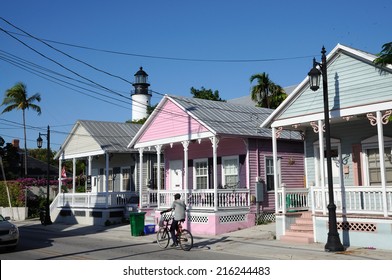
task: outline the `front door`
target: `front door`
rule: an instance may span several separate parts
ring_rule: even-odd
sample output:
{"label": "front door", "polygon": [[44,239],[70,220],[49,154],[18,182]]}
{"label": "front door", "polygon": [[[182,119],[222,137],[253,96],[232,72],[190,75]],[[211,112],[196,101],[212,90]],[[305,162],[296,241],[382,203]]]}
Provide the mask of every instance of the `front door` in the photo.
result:
{"label": "front door", "polygon": [[181,160],[174,160],[169,162],[170,174],[170,189],[173,190],[182,190],[183,182],[183,161]]}

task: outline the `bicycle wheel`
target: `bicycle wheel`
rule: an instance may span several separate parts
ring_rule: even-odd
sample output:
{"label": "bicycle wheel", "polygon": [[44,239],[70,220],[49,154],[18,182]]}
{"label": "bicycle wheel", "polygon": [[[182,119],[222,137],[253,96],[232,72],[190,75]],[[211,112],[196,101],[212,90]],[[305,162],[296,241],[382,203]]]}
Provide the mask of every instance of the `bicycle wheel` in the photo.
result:
{"label": "bicycle wheel", "polygon": [[159,246],[160,247],[164,249],[167,248],[168,245],[170,240],[170,235],[167,229],[165,228],[160,228],[157,233],[156,239],[157,237],[157,242]]}
{"label": "bicycle wheel", "polygon": [[179,236],[178,235],[178,240],[181,248],[185,251],[189,251],[193,246],[193,237],[191,233],[187,230],[185,229],[184,228]]}

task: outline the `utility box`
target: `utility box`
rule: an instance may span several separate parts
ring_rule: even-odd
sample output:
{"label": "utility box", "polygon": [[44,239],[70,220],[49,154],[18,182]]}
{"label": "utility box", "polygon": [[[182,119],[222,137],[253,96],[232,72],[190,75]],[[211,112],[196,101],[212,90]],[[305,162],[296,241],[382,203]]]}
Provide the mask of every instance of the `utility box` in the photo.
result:
{"label": "utility box", "polygon": [[263,202],[264,200],[264,184],[261,182],[257,182],[256,185],[256,189],[255,187],[256,193],[256,202]]}

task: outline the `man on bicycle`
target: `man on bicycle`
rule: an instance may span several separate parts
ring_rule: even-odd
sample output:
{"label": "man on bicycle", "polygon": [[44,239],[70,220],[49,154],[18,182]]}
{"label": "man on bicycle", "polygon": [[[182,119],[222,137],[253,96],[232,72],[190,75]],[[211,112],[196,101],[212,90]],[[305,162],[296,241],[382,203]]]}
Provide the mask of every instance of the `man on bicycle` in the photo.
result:
{"label": "man on bicycle", "polygon": [[175,232],[176,231],[178,231],[178,223],[181,221],[185,221],[185,214],[186,206],[184,201],[180,199],[181,195],[178,193],[174,195],[175,200],[173,202],[170,209],[165,210],[160,212],[161,216],[164,213],[174,210],[174,216],[170,229],[171,235],[173,242],[174,243],[170,246],[174,248],[177,244],[177,238]]}

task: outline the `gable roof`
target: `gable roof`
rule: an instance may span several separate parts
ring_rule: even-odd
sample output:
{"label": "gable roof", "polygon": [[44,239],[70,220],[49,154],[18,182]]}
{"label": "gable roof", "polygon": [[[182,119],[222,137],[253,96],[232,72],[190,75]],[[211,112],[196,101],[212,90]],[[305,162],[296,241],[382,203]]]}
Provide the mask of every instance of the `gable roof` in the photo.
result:
{"label": "gable roof", "polygon": [[[171,102],[177,106],[190,117],[195,120],[208,130],[212,135],[228,136],[251,137],[272,138],[271,130],[267,128],[259,128],[260,123],[264,121],[274,111],[270,109],[253,106],[242,105],[226,102],[216,101],[194,98],[189,98],[177,96],[165,95],[153,113],[129,144],[128,147],[134,147],[141,138],[144,132],[149,129],[155,118],[159,118],[164,112],[164,108],[167,102]],[[286,131],[282,133],[281,138],[286,139],[290,139],[301,140],[300,134]]]}
{"label": "gable roof", "polygon": [[[372,54],[339,44],[327,55],[328,91],[330,114],[331,119],[339,117],[349,116],[355,114],[365,113],[377,110],[392,109],[392,97],[391,93],[392,83],[392,65],[381,67],[376,66],[373,62],[376,56]],[[321,87],[317,92],[310,91],[308,75],[303,80],[285,100],[261,125],[262,128],[294,125],[308,122],[324,118],[323,113],[323,88]],[[311,61],[308,68],[311,69]]]}
{"label": "gable roof", "polygon": [[[62,154],[67,152],[67,148],[72,145],[72,141],[76,137],[88,139],[90,143],[89,147],[96,145],[95,154],[102,154],[106,152],[114,153],[129,152],[135,152],[127,148],[127,145],[131,139],[135,136],[142,125],[138,124],[114,122],[81,120],[78,120],[75,124],[72,130],[55,156],[57,159]],[[87,151],[82,147],[76,152],[79,154],[84,154],[92,151]],[[84,134],[77,134],[82,130],[84,130]]]}

